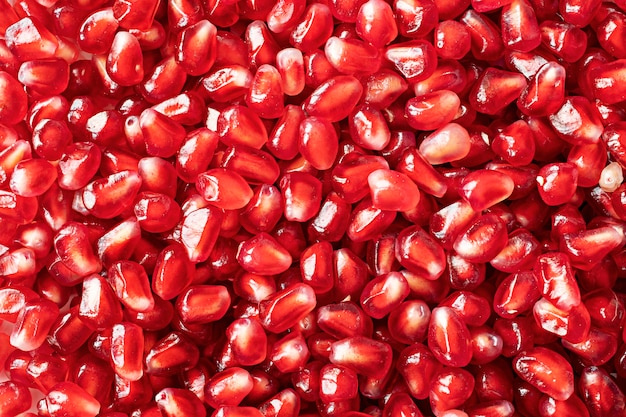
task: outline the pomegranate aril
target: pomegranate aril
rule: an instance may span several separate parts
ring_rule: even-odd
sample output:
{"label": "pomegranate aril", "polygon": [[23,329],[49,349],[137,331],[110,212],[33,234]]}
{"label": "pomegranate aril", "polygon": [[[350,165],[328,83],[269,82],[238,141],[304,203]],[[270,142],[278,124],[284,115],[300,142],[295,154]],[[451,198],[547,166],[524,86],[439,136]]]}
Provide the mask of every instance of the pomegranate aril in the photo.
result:
{"label": "pomegranate aril", "polygon": [[207,413],[203,404],[196,395],[186,389],[178,388],[166,388],[155,394],[155,400],[159,409],[164,416],[165,417],[173,417],[181,415],[192,415],[202,417],[206,417]]}
{"label": "pomegranate aril", "polygon": [[99,272],[101,268],[101,261],[95,256],[89,236],[89,230],[85,225],[75,222],[68,222],[62,228],[58,230],[54,238],[54,246],[56,254],[67,268],[80,276],[85,276]]}
{"label": "pomegranate aril", "polygon": [[310,116],[314,116],[326,119],[331,122],[335,122],[346,118],[352,111],[362,96],[363,88],[360,82],[352,76],[346,75],[341,75],[332,78],[318,86],[308,98],[303,102],[303,108]]}
{"label": "pomegranate aril", "polygon": [[139,92],[144,99],[150,103],[155,104],[180,93],[184,86],[187,78],[187,74],[181,66],[177,64],[174,57],[172,56],[164,59],[152,68],[152,72],[147,72],[138,88]]}
{"label": "pomegranate aril", "polygon": [[471,45],[471,40],[470,33],[466,26],[454,20],[445,20],[439,22],[435,28],[434,37],[434,46],[439,57],[446,59],[461,59],[470,51]]}
{"label": "pomegranate aril", "polygon": [[248,90],[253,80],[253,76],[249,69],[240,65],[228,65],[209,73],[202,78],[200,83],[199,90],[201,94],[206,95],[217,102],[227,102],[233,99],[243,96]]}
{"label": "pomegranate aril", "polygon": [[154,306],[154,299],[151,293],[149,279],[144,268],[139,264],[134,261],[117,261],[112,264],[108,271],[107,279],[111,285],[120,301],[127,307],[135,311],[141,312],[151,310]]}
{"label": "pomegranate aril", "polygon": [[513,361],[514,370],[518,376],[531,384],[542,392],[558,400],[565,401],[574,393],[574,380],[572,368],[565,358],[554,351],[543,347],[536,347],[516,356]]}
{"label": "pomegranate aril", "polygon": [[127,219],[114,226],[96,241],[97,253],[104,266],[109,266],[116,261],[129,259],[135,249],[139,244],[141,237],[141,230],[138,222],[136,218],[131,216]]}
{"label": "pomegranate aril", "polygon": [[59,312],[58,307],[52,301],[42,299],[38,300],[27,301],[18,316],[10,338],[11,345],[23,351],[31,351],[37,349],[44,343],[49,330],[51,329]]}
{"label": "pomegranate aril", "polygon": [[195,344],[188,338],[184,335],[177,332],[172,332],[156,342],[145,355],[145,372],[150,375],[174,375],[185,370],[193,368],[197,363],[199,359],[199,351]]}
{"label": "pomegranate aril", "polygon": [[92,335],[93,329],[82,320],[80,318],[78,314],[78,309],[75,307],[64,315],[60,316],[51,329],[47,339],[48,344],[59,353],[65,355],[78,351]]}
{"label": "pomegranate aril", "polygon": [[27,387],[19,383],[8,381],[0,383],[0,408],[5,416],[14,415],[18,415],[23,412],[28,411],[31,405],[32,400],[32,396]]}
{"label": "pomegranate aril", "polygon": [[624,411],[625,407],[625,399],[624,394],[620,388],[610,375],[604,369],[594,366],[589,366],[582,369],[581,375],[578,384],[580,394],[591,416],[612,415],[618,415]]}
{"label": "pomegranate aril", "polygon": [[198,286],[192,286],[187,289],[177,298],[175,307],[182,321],[188,324],[201,324],[219,320],[225,315],[231,303],[231,299],[225,287],[214,285],[202,285]]}
{"label": "pomegranate aril", "polygon": [[469,398],[474,388],[474,378],[470,372],[463,369],[453,368],[445,368],[435,376],[431,384],[429,395],[430,404],[432,409],[435,414],[439,415],[448,410],[462,406]]}
{"label": "pomegranate aril", "polygon": [[122,311],[120,303],[109,284],[102,276],[94,274],[84,278],[82,285],[83,289],[80,301],[80,305],[78,313],[80,318],[91,327],[95,329],[102,329],[110,327],[122,320]]}
{"label": "pomegranate aril", "polygon": [[453,366],[460,367],[465,366],[470,362],[472,353],[471,346],[471,339],[469,331],[462,319],[451,307],[436,307],[431,314],[431,320],[428,332],[428,345],[438,361],[448,366]]}
{"label": "pomegranate aril", "polygon": [[373,378],[382,378],[389,370],[392,364],[392,353],[391,348],[388,344],[365,337],[359,336],[345,338],[331,344],[329,359],[331,363],[344,366],[351,369],[360,375]]}
{"label": "pomegranate aril", "polygon": [[527,80],[520,74],[489,67],[483,72],[470,91],[469,98],[470,105],[477,111],[485,114],[494,115],[501,111],[509,104],[519,97],[521,93],[527,86]]}
{"label": "pomegranate aril", "polygon": [[406,175],[400,172],[382,169],[378,169],[370,173],[367,178],[373,205],[382,210],[397,211],[409,211],[416,207],[420,198],[419,190],[412,180]]}
{"label": "pomegranate aril", "polygon": [[[101,404],[92,396],[79,386],[71,382],[61,382],[53,387],[53,388],[42,401],[45,410],[49,413],[50,417],[58,417],[66,415],[85,417],[96,417],[101,409]],[[72,410],[80,410],[80,414],[76,412]]]}
{"label": "pomegranate aril", "polygon": [[249,372],[242,368],[236,367],[232,367],[215,374],[207,383],[205,387],[205,400],[211,407],[218,408],[224,406],[238,406],[253,388],[253,381]]}
{"label": "pomegranate aril", "polygon": [[142,360],[144,345],[143,331],[138,325],[130,323],[120,323],[112,326],[111,345],[111,358],[115,373],[121,377],[134,381],[140,379],[143,375],[143,365]]}
{"label": "pomegranate aril", "polygon": [[549,116],[549,121],[551,125],[561,139],[574,145],[597,143],[603,133],[603,128],[602,123],[597,111],[585,97],[579,96],[571,96],[566,98],[564,103],[557,111]]}
{"label": "pomegranate aril", "polygon": [[59,44],[58,40],[55,35],[46,28],[38,19],[30,17],[23,17],[22,19],[7,27],[4,35],[7,46],[16,57],[22,61],[26,61],[36,59],[41,59],[52,58],[56,52]]}
{"label": "pomegranate aril", "polygon": [[360,298],[361,305],[366,313],[371,317],[377,319],[383,318],[393,310],[409,295],[410,291],[409,285],[403,275],[398,272],[390,272],[390,273],[378,276],[369,282],[364,288]]}
{"label": "pomegranate aril", "polygon": [[459,17],[460,22],[466,26],[471,38],[471,51],[474,58],[481,60],[494,61],[501,57],[504,51],[504,44],[501,35],[501,31],[494,22],[484,15],[472,9],[469,9]]}
{"label": "pomegranate aril", "polygon": [[187,252],[184,246],[178,243],[173,243],[162,249],[157,258],[154,271],[151,282],[153,292],[163,299],[168,300],[172,299],[181,294],[192,281],[195,267],[188,257]]}
{"label": "pomegranate aril", "polygon": [[[380,66],[380,55],[377,49],[368,43],[355,38],[342,38],[335,36],[331,36],[326,42],[324,49],[326,57],[331,65],[339,72],[343,74],[368,74],[376,72]],[[368,62],[368,66],[363,66],[363,62]]]}
{"label": "pomegranate aril", "polygon": [[470,150],[471,144],[469,134],[465,128],[456,123],[448,123],[427,136],[424,139],[419,146],[419,152],[427,162],[433,165],[438,165],[459,160],[467,156]]}

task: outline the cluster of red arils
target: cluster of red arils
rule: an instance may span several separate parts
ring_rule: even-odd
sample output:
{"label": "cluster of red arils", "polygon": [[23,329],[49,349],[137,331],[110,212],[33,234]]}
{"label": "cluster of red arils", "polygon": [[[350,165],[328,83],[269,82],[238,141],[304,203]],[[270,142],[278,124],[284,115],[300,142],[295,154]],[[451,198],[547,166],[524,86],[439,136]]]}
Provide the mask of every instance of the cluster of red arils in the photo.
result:
{"label": "cluster of red arils", "polygon": [[0,383],[0,417],[92,417],[331,417],[621,417],[625,415],[626,184],[622,185],[626,154],[626,8],[624,0],[337,0],[14,0],[0,2],[0,318],[8,324],[0,335],[0,358],[9,381]]}

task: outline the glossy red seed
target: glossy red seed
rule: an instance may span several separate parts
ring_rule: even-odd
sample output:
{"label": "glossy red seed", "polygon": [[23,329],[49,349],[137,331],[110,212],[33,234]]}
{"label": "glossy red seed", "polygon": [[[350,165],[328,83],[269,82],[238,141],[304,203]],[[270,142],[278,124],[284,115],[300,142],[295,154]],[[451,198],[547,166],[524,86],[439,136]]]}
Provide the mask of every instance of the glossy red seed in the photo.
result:
{"label": "glossy red seed", "polygon": [[575,145],[595,143],[598,141],[603,132],[603,127],[597,111],[591,107],[591,105],[586,98],[579,96],[571,96],[566,98],[562,106],[554,113],[549,116],[549,122],[559,137],[565,141]]}
{"label": "glossy red seed", "polygon": [[625,408],[625,403],[624,394],[615,381],[608,373],[601,368],[593,366],[589,366],[584,368],[578,381],[578,387],[581,393],[581,396],[591,415],[595,416],[615,414],[616,415],[623,412]]}
{"label": "glossy red seed", "polygon": [[409,285],[403,275],[398,272],[390,272],[390,273],[378,276],[367,284],[361,293],[360,302],[365,312],[372,318],[379,319],[387,315],[393,310],[409,295],[410,291]]}
{"label": "glossy red seed", "polygon": [[186,370],[193,368],[197,363],[199,359],[199,352],[197,347],[191,340],[181,333],[173,332],[154,342],[145,356],[145,373],[152,375],[174,375]]}
{"label": "glossy red seed", "polygon": [[112,264],[108,271],[107,279],[113,288],[118,299],[127,307],[135,311],[141,312],[151,310],[154,306],[154,299],[152,295],[148,276],[144,268],[139,264],[132,261],[117,261]]}
{"label": "glossy red seed", "polygon": [[47,333],[51,329],[58,314],[59,310],[56,304],[48,300],[42,299],[38,300],[27,301],[18,316],[10,336],[10,341],[11,345],[21,350],[26,352],[34,350],[40,347],[45,341]]}
{"label": "glossy red seed", "polygon": [[429,395],[430,404],[433,412],[440,415],[445,411],[462,406],[469,398],[474,388],[474,378],[470,372],[463,369],[445,368],[436,375],[431,383]]}
{"label": "glossy red seed", "polygon": [[571,365],[566,361],[564,357],[555,352],[544,347],[536,347],[516,356],[513,361],[513,368],[516,374],[542,392],[547,394],[556,399],[563,401],[568,399],[574,393],[574,379]]}
{"label": "glossy red seed", "polygon": [[0,409],[2,409],[2,413],[7,416],[12,415],[18,415],[23,412],[27,411],[30,407],[32,400],[32,395],[26,386],[15,382],[6,381],[1,383],[0,384]]}
{"label": "glossy red seed", "polygon": [[370,190],[370,195],[374,206],[382,210],[397,211],[409,211],[416,207],[420,198],[419,190],[413,181],[405,174],[395,171],[382,169],[378,169],[370,173],[367,178],[368,183]]}
{"label": "glossy red seed", "polygon": [[117,216],[130,207],[141,185],[141,178],[137,172],[125,170],[91,182],[84,187],[81,194],[83,204],[88,213],[100,218],[109,219]]}
{"label": "glossy red seed", "polygon": [[273,333],[279,333],[293,326],[302,318],[311,312],[315,307],[317,302],[314,290],[308,285],[301,283],[297,283],[273,294],[259,303],[259,317],[264,328]]}
{"label": "glossy red seed", "polygon": [[320,181],[310,174],[303,172],[291,172],[286,174],[281,178],[279,183],[283,198],[284,213],[285,217],[288,221],[293,221],[304,222],[314,217],[319,210],[322,198],[322,185]]}
{"label": "glossy red seed", "polygon": [[107,72],[113,81],[124,86],[129,86],[134,85],[143,80],[144,72],[141,47],[137,38],[128,32],[120,31],[115,36],[112,43],[111,48],[107,56],[106,67]]}
{"label": "glossy red seed", "polygon": [[58,47],[59,43],[55,35],[51,32],[39,21],[30,17],[25,17],[6,28],[5,37],[8,48],[22,61],[26,61],[36,59],[44,59],[53,57]]}
{"label": "glossy red seed", "polygon": [[[63,415],[79,415],[82,417],[96,417],[101,409],[100,403],[82,388],[74,383],[67,381],[56,384],[43,400],[45,408],[51,417],[59,417]],[[81,410],[79,414],[72,411],[77,409]]]}
{"label": "glossy red seed", "polygon": [[545,203],[552,206],[563,204],[569,201],[573,196],[576,189],[578,178],[578,172],[575,166],[570,163],[551,163],[543,166],[539,171],[537,177],[537,183],[540,196]]}
{"label": "glossy red seed", "polygon": [[465,128],[456,123],[448,123],[426,137],[419,146],[419,151],[426,161],[433,165],[437,165],[462,159],[468,155],[471,146],[469,134]]}
{"label": "glossy red seed", "polygon": [[361,83],[354,77],[347,75],[330,78],[330,79],[317,87],[309,97],[303,102],[303,108],[310,116],[314,116],[326,119],[332,122],[338,121],[348,116],[354,108],[361,97],[363,90]]}
{"label": "glossy red seed", "polygon": [[472,353],[471,346],[471,338],[468,328],[456,312],[451,307],[436,307],[431,314],[431,320],[428,332],[428,346],[439,361],[445,365],[461,367],[466,365],[470,362]]}
{"label": "glossy red seed", "polygon": [[244,398],[253,389],[253,381],[250,373],[242,368],[233,367],[216,374],[208,381],[205,387],[205,401],[211,406],[215,408],[222,406],[238,406]]}
{"label": "glossy red seed", "polygon": [[501,57],[504,51],[504,44],[502,38],[502,32],[495,23],[486,16],[472,9],[469,9],[460,16],[460,22],[466,26],[470,34],[471,40],[471,50],[472,54],[476,59],[492,61]]}
{"label": "glossy red seed", "polygon": [[388,3],[378,0],[371,0],[362,4],[356,16],[356,32],[361,38],[376,47],[382,47],[388,44],[397,37],[398,31],[392,8]]}
{"label": "glossy red seed", "polygon": [[231,302],[231,298],[225,287],[216,285],[201,285],[197,286],[192,286],[185,290],[176,300],[175,307],[182,321],[188,324],[201,324],[219,320],[226,314]]}
{"label": "glossy red seed", "polygon": [[143,361],[142,361],[144,346],[143,330],[138,325],[130,323],[120,323],[112,326],[111,341],[111,349],[110,353],[115,373],[124,378],[133,381],[140,379],[143,375]]}
{"label": "glossy red seed", "polygon": [[93,328],[98,329],[103,329],[114,325],[122,320],[122,312],[120,303],[109,284],[102,276],[94,274],[84,278],[82,285],[83,289],[78,313],[80,318]]}
{"label": "glossy red seed", "polygon": [[4,124],[11,125],[15,124],[25,117],[27,109],[26,93],[19,83],[13,76],[6,72],[0,70],[0,89],[3,98],[0,102],[2,104],[0,112],[0,122]]}
{"label": "glossy red seed", "polygon": [[470,34],[466,26],[454,20],[445,20],[439,22],[435,28],[434,37],[434,46],[438,56],[445,59],[461,59],[470,51],[471,45],[471,39]]}
{"label": "glossy red seed", "polygon": [[321,170],[325,170],[331,168],[335,161],[338,151],[338,138],[334,126],[326,120],[316,117],[308,117],[301,121],[299,128],[299,140],[298,147],[301,155],[315,168]]}
{"label": "glossy red seed", "polygon": [[184,289],[192,282],[194,269],[194,265],[189,259],[185,247],[178,243],[173,243],[162,249],[157,256],[151,282],[152,290],[160,297],[166,300],[170,300],[181,294]]}
{"label": "glossy red seed", "polygon": [[514,0],[503,7],[501,19],[503,44],[508,48],[525,52],[530,51],[538,47],[541,41],[541,35],[536,15],[532,5],[528,0]]}
{"label": "glossy red seed", "polygon": [[576,283],[570,262],[566,255],[556,252],[540,255],[536,261],[534,269],[534,274],[538,282],[542,295],[552,302],[558,307],[567,311],[581,303],[581,299],[579,287]]}
{"label": "glossy red seed", "polygon": [[345,338],[331,344],[329,359],[331,363],[344,366],[351,369],[361,375],[373,378],[381,378],[387,373],[391,366],[391,349],[388,344],[364,337],[356,336],[357,337]]}
{"label": "glossy red seed", "polygon": [[434,280],[441,276],[445,267],[445,255],[443,250],[439,244],[434,240],[432,236],[418,226],[413,226],[403,230],[396,238],[396,258],[405,268],[430,280]]}

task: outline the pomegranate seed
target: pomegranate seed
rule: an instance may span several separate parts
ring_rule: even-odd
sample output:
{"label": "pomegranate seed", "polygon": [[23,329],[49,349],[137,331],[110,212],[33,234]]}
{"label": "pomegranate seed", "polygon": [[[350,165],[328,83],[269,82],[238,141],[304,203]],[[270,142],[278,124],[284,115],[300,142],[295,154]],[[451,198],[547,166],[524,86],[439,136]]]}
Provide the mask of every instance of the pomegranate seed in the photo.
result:
{"label": "pomegranate seed", "polygon": [[40,347],[45,341],[47,333],[52,327],[59,311],[58,306],[51,301],[42,299],[38,300],[27,301],[18,316],[13,330],[10,337],[10,341],[11,345],[23,351],[31,351]]}
{"label": "pomegranate seed", "polygon": [[180,243],[173,243],[161,250],[157,257],[152,278],[152,289],[157,295],[165,300],[170,300],[181,294],[186,287],[190,284],[193,278],[194,265],[189,259],[185,249]]}
{"label": "pomegranate seed", "polygon": [[534,274],[538,282],[542,295],[552,302],[557,307],[567,311],[581,303],[581,299],[580,292],[576,284],[569,260],[565,254],[559,253],[550,253],[541,255],[537,258],[534,269]]}
{"label": "pomegranate seed", "polygon": [[428,345],[437,359],[442,363],[449,366],[464,366],[468,364],[471,359],[471,339],[468,328],[463,322],[460,316],[450,307],[437,307],[432,311],[428,334]]}
{"label": "pomegranate seed", "polygon": [[363,376],[374,378],[382,378],[389,370],[391,366],[391,349],[389,345],[366,337],[356,336],[342,339],[331,344],[329,360],[332,364],[344,366]]}
{"label": "pomegranate seed", "polygon": [[436,375],[431,383],[429,395],[430,404],[433,412],[440,414],[443,412],[463,405],[470,396],[474,388],[474,377],[467,371],[462,369],[446,368]]}
{"label": "pomegranate seed", "polygon": [[466,26],[470,34],[471,42],[471,50],[472,54],[476,59],[492,61],[501,57],[504,51],[504,43],[502,37],[502,31],[498,28],[494,22],[484,15],[472,9],[469,9],[460,16],[460,22]]}
{"label": "pomegranate seed", "polygon": [[275,333],[279,333],[291,327],[308,314],[314,309],[317,302],[314,290],[308,285],[301,283],[297,283],[273,294],[259,303],[259,317],[263,326],[269,331]]}
{"label": "pomegranate seed", "polygon": [[434,37],[434,46],[439,57],[447,59],[461,59],[470,51],[471,45],[471,40],[470,33],[466,26],[454,20],[445,20],[438,23],[435,28]]}
{"label": "pomegranate seed", "polygon": [[469,98],[470,104],[476,111],[483,113],[492,115],[496,114],[513,101],[518,98],[527,85],[526,79],[520,74],[515,73],[492,68],[487,68],[481,75],[472,88]]}
{"label": "pomegranate seed", "polygon": [[242,368],[233,367],[214,375],[207,383],[205,387],[205,401],[211,406],[215,408],[226,406],[238,406],[253,388],[253,381],[250,373]]}
{"label": "pomegranate seed", "polygon": [[11,51],[21,61],[26,61],[40,59],[53,58],[59,44],[58,40],[55,35],[48,30],[43,24],[36,19],[29,17],[24,17],[6,28],[5,37],[7,46]]}
{"label": "pomegranate seed", "polygon": [[594,366],[590,366],[583,369],[578,384],[581,396],[587,407],[591,415],[600,415],[604,413],[612,414],[623,412],[625,405],[624,394],[614,380],[601,368]]}
{"label": "pomegranate seed", "polygon": [[199,359],[199,352],[197,347],[186,337],[182,334],[176,332],[172,332],[156,342],[150,349],[145,357],[145,373],[152,375],[173,375],[185,370],[193,368],[197,363]]}
{"label": "pomegranate seed", "polygon": [[550,123],[561,139],[575,145],[596,143],[599,139],[603,132],[602,122],[586,98],[578,96],[571,97],[566,97],[565,101],[558,111],[549,116]]}
{"label": "pomegranate seed", "polygon": [[15,382],[6,381],[1,383],[0,384],[0,395],[2,407],[2,412],[6,415],[16,415],[29,410],[32,400],[32,395],[26,386]]}
{"label": "pomegranate seed", "polygon": [[120,302],[132,310],[142,312],[150,310],[154,307],[154,299],[150,290],[149,279],[144,268],[138,263],[131,261],[115,261],[109,269],[107,278]]}
{"label": "pomegranate seed", "polygon": [[373,205],[382,210],[397,211],[408,211],[414,208],[418,204],[420,197],[419,189],[417,187],[408,176],[402,173],[394,171],[382,169],[378,169],[370,173],[367,178]]}
{"label": "pomegranate seed", "polygon": [[196,395],[187,390],[179,388],[166,388],[155,394],[155,400],[159,409],[164,416],[168,417],[172,417],[180,415],[196,415],[200,417],[206,417],[206,410],[202,402],[198,399]]}
{"label": "pomegranate seed", "polygon": [[[96,399],[79,386],[71,382],[67,381],[55,385],[42,401],[46,411],[52,417],[59,417],[63,415],[74,415],[84,417],[96,417],[100,411],[101,405]],[[72,410],[80,410],[80,412],[75,412]]]}
{"label": "pomegranate seed", "polygon": [[436,165],[454,161],[461,159],[467,156],[470,150],[471,143],[469,135],[466,129],[456,123],[448,123],[426,137],[419,146],[419,153],[431,164]]}
{"label": "pomegranate seed", "polygon": [[403,275],[398,272],[390,272],[390,273],[378,276],[367,284],[363,290],[360,299],[361,305],[366,313],[371,317],[377,319],[383,318],[393,310],[409,295],[410,291],[409,285]]}
{"label": "pomegranate seed", "polygon": [[[574,392],[574,388],[573,373],[571,365],[560,355],[553,351],[543,347],[537,347],[516,356],[513,362],[513,368],[519,377],[523,379],[532,385],[540,391],[558,400],[563,401],[567,400]],[[537,368],[541,368],[540,372]]]}
{"label": "pomegranate seed", "polygon": [[351,113],[362,95],[363,89],[362,85],[356,78],[347,75],[345,76],[336,76],[323,83],[307,98],[303,104],[303,108],[310,116],[314,116],[326,119],[331,122],[335,122],[345,118]]}

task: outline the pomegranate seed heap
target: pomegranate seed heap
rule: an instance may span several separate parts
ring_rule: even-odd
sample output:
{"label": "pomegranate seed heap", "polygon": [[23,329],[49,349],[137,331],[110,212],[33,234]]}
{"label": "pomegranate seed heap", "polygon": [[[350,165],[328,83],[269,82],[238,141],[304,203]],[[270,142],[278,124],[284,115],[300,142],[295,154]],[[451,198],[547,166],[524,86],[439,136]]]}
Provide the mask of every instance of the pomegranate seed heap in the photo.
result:
{"label": "pomegranate seed heap", "polygon": [[626,0],[72,0],[0,0],[0,315],[1,417],[625,417],[626,409]]}

